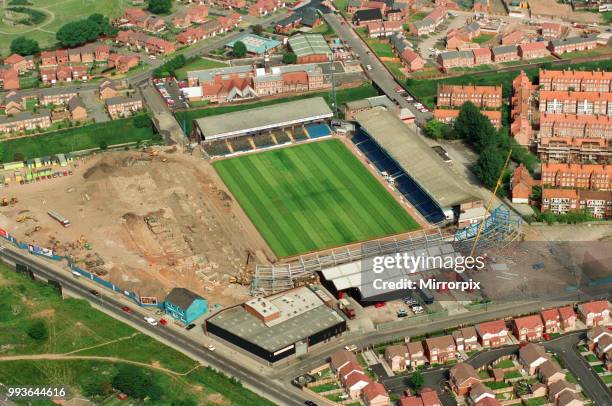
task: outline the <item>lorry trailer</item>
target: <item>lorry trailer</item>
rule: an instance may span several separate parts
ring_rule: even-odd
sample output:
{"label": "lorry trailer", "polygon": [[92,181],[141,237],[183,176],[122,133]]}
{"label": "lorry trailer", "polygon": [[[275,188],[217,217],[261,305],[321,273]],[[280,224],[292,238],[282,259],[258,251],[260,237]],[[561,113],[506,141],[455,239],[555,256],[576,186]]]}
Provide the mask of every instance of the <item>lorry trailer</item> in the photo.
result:
{"label": "lorry trailer", "polygon": [[67,227],[68,227],[71,225],[70,221],[61,215],[53,211],[48,211],[48,215],[55,220],[59,222],[62,226]]}

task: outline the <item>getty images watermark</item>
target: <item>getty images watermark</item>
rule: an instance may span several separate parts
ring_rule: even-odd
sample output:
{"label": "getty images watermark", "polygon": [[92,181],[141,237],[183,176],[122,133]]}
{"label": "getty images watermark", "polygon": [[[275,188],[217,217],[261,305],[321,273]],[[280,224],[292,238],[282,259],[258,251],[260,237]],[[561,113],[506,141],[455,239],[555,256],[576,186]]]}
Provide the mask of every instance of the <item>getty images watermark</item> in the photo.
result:
{"label": "getty images watermark", "polygon": [[454,252],[446,255],[429,256],[424,253],[417,254],[413,253],[399,253],[372,257],[364,260],[362,267],[362,290],[366,289],[363,296],[376,296],[393,292],[419,289],[438,290],[449,290],[470,291],[480,289],[480,282],[469,279],[448,277],[449,280],[439,280],[432,274],[453,273],[461,274],[469,270],[481,270],[485,268],[485,261],[483,256],[464,256]]}

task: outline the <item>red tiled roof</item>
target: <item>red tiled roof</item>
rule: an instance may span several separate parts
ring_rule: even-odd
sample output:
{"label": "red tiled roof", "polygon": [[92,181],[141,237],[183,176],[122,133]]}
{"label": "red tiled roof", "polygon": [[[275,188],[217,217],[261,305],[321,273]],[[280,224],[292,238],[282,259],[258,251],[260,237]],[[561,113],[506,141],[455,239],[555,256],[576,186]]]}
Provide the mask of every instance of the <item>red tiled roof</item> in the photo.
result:
{"label": "red tiled roof", "polygon": [[377,397],[379,396],[388,397],[388,393],[383,385],[377,382],[372,382],[366,386],[363,391],[363,392],[365,396],[368,401],[372,401],[373,400]]}
{"label": "red tiled roof", "polygon": [[22,61],[26,59],[22,56],[17,54],[12,54],[4,60],[4,63],[7,64],[11,65]]}
{"label": "red tiled roof", "polygon": [[421,395],[423,406],[435,406],[441,404],[440,399],[439,399],[436,391],[428,387],[426,387],[421,390],[420,396]]}
{"label": "red tiled roof", "polygon": [[582,310],[587,314],[597,314],[601,313],[609,308],[609,302],[606,300],[602,300],[598,301],[594,301],[585,303],[579,306],[583,309]]}
{"label": "red tiled roof", "polygon": [[507,330],[504,320],[496,320],[492,321],[478,324],[477,329],[481,335],[487,334],[496,334],[502,331]]}
{"label": "red tiled roof", "polygon": [[559,312],[556,307],[552,309],[548,309],[541,311],[541,315],[542,319],[545,323],[549,321],[555,321],[555,322],[559,320]]}
{"label": "red tiled roof", "polygon": [[540,315],[533,315],[527,316],[513,319],[513,321],[516,326],[518,330],[524,329],[528,329],[530,330],[535,329],[539,326],[544,326]]}
{"label": "red tiled roof", "polygon": [[542,50],[547,49],[547,43],[543,41],[539,42],[534,42],[522,44],[518,45],[522,52],[529,52]]}
{"label": "red tiled roof", "polygon": [[557,198],[578,199],[578,191],[574,189],[552,189],[546,188],[542,190],[542,199],[553,198]]}
{"label": "red tiled roof", "polygon": [[491,51],[490,48],[486,47],[482,48],[477,48],[472,50],[473,53],[475,57],[484,56],[489,56],[491,55]]}
{"label": "red tiled roof", "polygon": [[553,78],[583,79],[612,80],[612,71],[583,71],[561,70],[562,71],[554,70],[540,70],[539,73],[540,80],[544,79]]}
{"label": "red tiled roof", "polygon": [[576,314],[571,306],[566,306],[558,309],[560,314],[561,320],[567,320],[573,317],[576,317]]}
{"label": "red tiled roof", "polygon": [[370,382],[371,382],[370,378],[368,376],[361,372],[355,372],[348,376],[345,381],[345,386],[346,388],[350,388],[361,381]]}
{"label": "red tiled roof", "polygon": [[421,398],[416,396],[405,396],[399,399],[399,406],[424,406],[424,404]]}

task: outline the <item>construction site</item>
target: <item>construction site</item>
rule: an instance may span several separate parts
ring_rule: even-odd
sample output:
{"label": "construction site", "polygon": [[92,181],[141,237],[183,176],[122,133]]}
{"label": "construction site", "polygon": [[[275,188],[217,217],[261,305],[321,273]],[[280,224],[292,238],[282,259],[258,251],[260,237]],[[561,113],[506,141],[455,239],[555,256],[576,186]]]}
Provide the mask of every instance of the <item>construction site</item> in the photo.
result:
{"label": "construction site", "polygon": [[[140,295],[163,298],[172,287],[188,287],[206,297],[210,303],[226,306],[244,301],[249,293],[247,285],[255,263],[268,263],[274,257],[259,234],[227,192],[211,166],[197,157],[168,150],[164,151],[132,152],[115,152],[83,158],[72,163],[73,176],[5,188],[0,213],[0,227],[21,241],[52,249],[56,254],[73,258],[77,265],[115,284]],[[69,226],[64,226],[50,215],[50,211],[57,213],[69,220]]]}

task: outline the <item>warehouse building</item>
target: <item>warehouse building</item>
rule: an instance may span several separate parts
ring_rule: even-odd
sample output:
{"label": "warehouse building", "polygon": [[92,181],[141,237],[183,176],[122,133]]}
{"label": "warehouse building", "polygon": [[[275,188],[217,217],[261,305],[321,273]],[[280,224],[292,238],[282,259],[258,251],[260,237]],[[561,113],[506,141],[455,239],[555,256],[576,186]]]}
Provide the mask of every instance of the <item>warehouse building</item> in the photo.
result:
{"label": "warehouse building", "polygon": [[290,48],[296,55],[298,64],[321,62],[326,62],[331,59],[332,53],[331,49],[321,34],[300,34],[289,38],[288,43]]}
{"label": "warehouse building", "polygon": [[334,115],[322,97],[314,97],[262,107],[202,118],[194,120],[194,134],[198,142],[219,140],[257,134],[268,131],[305,125],[330,119]]}
{"label": "warehouse building", "polygon": [[291,356],[305,354],[313,345],[331,340],[346,331],[346,321],[332,307],[331,297],[320,288],[316,287],[300,287],[271,296],[254,298],[242,304],[222,310],[206,320],[204,327],[206,334],[212,334],[254,355],[272,363]]}

